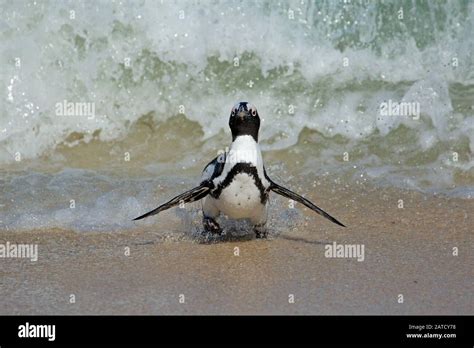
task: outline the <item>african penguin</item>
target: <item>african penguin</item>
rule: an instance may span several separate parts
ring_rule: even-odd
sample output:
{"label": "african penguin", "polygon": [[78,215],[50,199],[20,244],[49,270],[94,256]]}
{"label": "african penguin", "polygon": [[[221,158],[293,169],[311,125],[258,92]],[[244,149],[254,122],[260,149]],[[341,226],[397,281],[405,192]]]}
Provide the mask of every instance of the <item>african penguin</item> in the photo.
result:
{"label": "african penguin", "polygon": [[203,199],[202,204],[204,231],[219,234],[223,231],[216,220],[221,213],[233,219],[248,219],[253,224],[255,233],[257,238],[266,237],[265,223],[266,225],[269,192],[272,191],[285,197],[301,203],[312,210],[339,225],[345,227],[344,225],[305,198],[273,182],[266,173],[258,141],[258,134],[260,126],[260,120],[256,107],[246,102],[239,102],[232,108],[229,120],[229,125],[232,135],[232,143],[229,150],[215,158],[204,168],[200,185],[179,195],[155,209],[134,219],[138,220],[158,213],[181,203],[191,202]]}

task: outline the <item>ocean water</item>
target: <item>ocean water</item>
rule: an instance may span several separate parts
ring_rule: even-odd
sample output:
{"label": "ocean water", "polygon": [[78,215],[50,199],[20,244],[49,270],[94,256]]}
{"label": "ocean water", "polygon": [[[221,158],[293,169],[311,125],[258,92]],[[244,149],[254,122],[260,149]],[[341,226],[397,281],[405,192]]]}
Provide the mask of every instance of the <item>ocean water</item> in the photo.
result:
{"label": "ocean water", "polygon": [[[227,124],[231,106],[242,99],[254,103],[262,119],[261,144],[270,174],[312,196],[313,184],[322,177],[349,185],[368,184],[396,187],[468,199],[474,198],[474,1],[305,1],[1,1],[0,6],[1,95],[0,112],[0,229],[64,228],[83,231],[128,229],[137,226],[129,220],[197,183],[204,165],[231,142]],[[145,224],[159,224],[156,219]]]}

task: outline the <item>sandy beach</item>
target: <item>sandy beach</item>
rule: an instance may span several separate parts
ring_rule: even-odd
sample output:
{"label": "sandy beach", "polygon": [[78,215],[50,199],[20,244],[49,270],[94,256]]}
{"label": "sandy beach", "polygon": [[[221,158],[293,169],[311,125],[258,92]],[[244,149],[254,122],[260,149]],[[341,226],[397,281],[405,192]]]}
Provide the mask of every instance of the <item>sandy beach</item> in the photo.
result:
{"label": "sandy beach", "polygon": [[[305,222],[280,234],[270,234],[269,240],[256,240],[250,231],[248,236],[226,237],[209,244],[182,234],[183,224],[165,214],[160,216],[160,222],[152,228],[147,227],[131,232],[76,232],[60,230],[36,230],[25,232],[0,232],[0,243],[38,243],[38,262],[25,259],[2,259],[0,314],[227,314],[405,314],[446,315],[474,313],[473,228],[474,201],[424,195],[413,191],[364,187],[359,189],[319,192],[318,199],[328,211],[335,213],[348,227],[341,228],[300,207]],[[325,245],[334,243],[364,245],[365,254],[362,262],[352,258],[329,258],[325,256]],[[397,208],[398,199],[404,200],[404,209]],[[458,247],[458,256],[453,255],[453,247]],[[399,294],[403,295],[403,303],[399,303]]]}

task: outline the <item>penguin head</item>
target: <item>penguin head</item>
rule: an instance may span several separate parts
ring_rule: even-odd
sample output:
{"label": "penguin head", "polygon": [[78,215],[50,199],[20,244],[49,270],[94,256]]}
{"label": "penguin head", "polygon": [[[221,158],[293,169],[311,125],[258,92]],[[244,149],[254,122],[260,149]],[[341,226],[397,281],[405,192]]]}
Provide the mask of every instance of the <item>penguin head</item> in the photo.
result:
{"label": "penguin head", "polygon": [[260,125],[260,119],[256,108],[251,104],[247,102],[239,102],[233,106],[230,116],[229,121],[229,126],[231,130],[233,139],[234,141],[237,136],[244,135],[249,135],[253,137],[256,142],[258,142],[258,133]]}

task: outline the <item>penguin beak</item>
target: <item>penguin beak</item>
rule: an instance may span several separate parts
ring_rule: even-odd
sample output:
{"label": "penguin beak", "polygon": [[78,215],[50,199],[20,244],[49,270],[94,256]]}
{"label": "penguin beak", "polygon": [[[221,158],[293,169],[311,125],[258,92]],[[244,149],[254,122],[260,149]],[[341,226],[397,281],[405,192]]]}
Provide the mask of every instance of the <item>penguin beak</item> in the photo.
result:
{"label": "penguin beak", "polygon": [[237,115],[240,119],[242,122],[245,117],[246,115],[247,117],[247,112],[246,112],[242,110],[243,111],[239,111]]}

